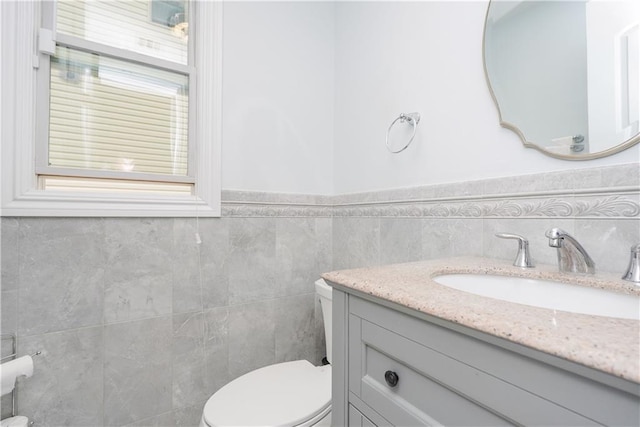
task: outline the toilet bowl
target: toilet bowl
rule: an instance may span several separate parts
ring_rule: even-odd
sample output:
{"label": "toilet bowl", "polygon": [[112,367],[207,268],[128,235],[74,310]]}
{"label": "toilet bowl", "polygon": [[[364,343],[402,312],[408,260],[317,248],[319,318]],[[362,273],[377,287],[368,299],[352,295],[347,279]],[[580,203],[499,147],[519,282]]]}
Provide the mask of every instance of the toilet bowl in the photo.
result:
{"label": "toilet bowl", "polygon": [[[247,426],[285,426],[290,427],[331,426],[331,365],[315,366],[304,359],[267,366],[250,372],[228,383],[210,397],[203,410],[200,427]],[[325,336],[327,344],[327,360],[331,362],[331,288],[320,278],[315,284],[316,292],[320,298],[325,328]]]}

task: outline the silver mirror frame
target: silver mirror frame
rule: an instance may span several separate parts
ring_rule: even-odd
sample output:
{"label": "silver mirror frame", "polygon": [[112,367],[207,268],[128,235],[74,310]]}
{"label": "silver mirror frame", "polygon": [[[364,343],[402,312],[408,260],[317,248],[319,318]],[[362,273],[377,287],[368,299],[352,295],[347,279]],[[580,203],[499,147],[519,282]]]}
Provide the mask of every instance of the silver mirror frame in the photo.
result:
{"label": "silver mirror frame", "polygon": [[510,130],[517,134],[525,148],[533,148],[548,156],[555,158],[564,160],[577,161],[597,159],[609,156],[625,150],[640,142],[640,133],[614,147],[596,153],[569,155],[551,152],[536,144],[527,140],[523,132],[514,124],[503,120],[502,112],[490,81],[487,69],[485,48],[487,23],[489,18],[489,13],[493,0],[489,0],[487,8],[483,30],[482,47],[483,68],[486,82],[495,105],[498,111],[500,126]]}

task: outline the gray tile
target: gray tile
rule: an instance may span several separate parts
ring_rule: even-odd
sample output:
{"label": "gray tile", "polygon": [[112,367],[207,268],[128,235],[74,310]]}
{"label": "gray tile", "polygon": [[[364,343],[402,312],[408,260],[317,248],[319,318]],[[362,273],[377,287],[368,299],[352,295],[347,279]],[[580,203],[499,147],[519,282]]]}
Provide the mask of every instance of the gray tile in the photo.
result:
{"label": "gray tile", "polygon": [[171,313],[172,307],[172,276],[170,272],[163,274],[151,274],[107,285],[105,291],[105,323],[110,323],[140,319],[149,318]]}
{"label": "gray tile", "polygon": [[434,198],[447,198],[465,196],[480,196],[483,194],[484,186],[481,181],[467,181],[465,182],[459,182],[434,185],[432,189]]}
{"label": "gray tile", "polygon": [[223,203],[226,202],[254,201],[257,196],[255,192],[244,191],[236,190],[221,190],[221,199]]}
{"label": "gray tile", "polygon": [[560,228],[571,234],[574,234],[574,219],[567,219],[542,218],[538,219],[485,219],[483,234],[483,254],[487,257],[513,261],[516,257],[518,246],[516,241],[497,238],[494,234],[505,232],[519,234],[528,239],[532,259],[535,265],[543,264],[550,265],[557,265],[557,253],[556,249],[549,247],[545,232],[549,229],[555,227]]}
{"label": "gray tile", "polygon": [[159,318],[114,324],[105,326],[104,403],[104,424],[109,426],[128,424],[171,411],[172,407],[172,320],[169,315]]}
{"label": "gray tile", "polygon": [[[12,394],[11,393],[0,397],[0,418],[3,419],[12,415]],[[0,348],[0,356],[5,357],[12,355],[14,352],[13,348],[12,339],[3,337],[1,341]]]}
{"label": "gray tile", "polygon": [[[219,218],[205,218],[197,220],[176,218],[174,226],[174,253],[173,313],[201,311],[205,308],[219,307],[228,305],[229,296],[228,285],[229,229],[229,219]],[[200,244],[196,240],[196,231],[200,238]]]}
{"label": "gray tile", "polygon": [[422,253],[423,259],[434,259],[447,257],[464,256],[478,256],[482,254],[482,219],[422,219]]}
{"label": "gray tile", "polygon": [[31,354],[41,350],[41,355],[34,358],[34,375],[20,382],[18,394],[18,413],[27,417],[38,426],[76,426],[80,427],[102,425],[103,419],[103,334],[102,327],[92,327],[50,334],[38,335],[22,338],[20,342],[20,354]]}
{"label": "gray tile", "polygon": [[165,218],[107,218],[105,222],[106,245],[109,264],[108,279],[116,282],[129,279],[132,274],[138,276],[146,274],[153,274],[159,272],[171,272],[171,263],[173,240],[173,220]]}
{"label": "gray tile", "polygon": [[7,418],[12,416],[12,395],[11,393],[0,397],[0,418],[3,419]]}
{"label": "gray tile", "polygon": [[229,272],[229,304],[234,305],[261,300],[274,297],[277,293],[276,244],[276,220],[272,218],[234,218],[230,225],[229,238],[230,251],[228,264]]}
{"label": "gray tile", "polygon": [[186,313],[173,315],[172,324],[173,322],[173,340],[172,353],[175,362],[179,363],[180,359],[195,353],[202,355],[203,353],[205,335],[204,314],[200,312],[198,313]]}
{"label": "gray tile", "polygon": [[575,223],[575,232],[574,236],[589,254],[595,262],[597,271],[614,273],[621,276],[625,273],[629,263],[631,246],[640,243],[640,223],[639,219],[619,220],[584,220],[578,219]]}
{"label": "gray tile", "polygon": [[342,194],[333,196],[333,203],[336,205],[341,205],[359,203],[375,202],[379,200],[379,193],[375,191],[370,192],[352,193]]}
{"label": "gray tile", "polygon": [[173,411],[155,416],[133,423],[125,425],[127,427],[173,427],[177,425]]}
{"label": "gray tile", "polygon": [[[17,330],[17,304],[18,290],[0,291],[0,302],[1,306],[0,321],[0,332],[3,334],[15,334]],[[0,397],[0,418],[5,418],[11,416],[12,404],[12,394]],[[0,357],[5,357],[13,354],[13,340],[9,337],[3,337],[0,341]]]}
{"label": "gray tile", "polygon": [[273,299],[261,302],[230,307],[228,324],[229,342],[229,366],[230,380],[243,374],[258,368],[275,363],[275,305]]}
{"label": "gray tile", "polygon": [[176,409],[174,412],[174,416],[176,424],[175,425],[179,427],[198,427],[202,418],[203,410],[206,401],[184,408]]}
{"label": "gray tile", "polygon": [[631,163],[629,164],[618,165],[601,168],[602,182],[602,187],[608,188],[609,187],[631,186],[640,187],[640,163]]}
{"label": "gray tile", "polygon": [[313,282],[319,277],[322,260],[319,256],[321,252],[320,241],[316,234],[316,220],[312,218],[277,218],[276,223],[276,267],[277,275],[278,295],[287,296],[313,292]]}
{"label": "gray tile", "polygon": [[200,256],[201,245],[197,241],[196,234],[201,235],[197,226],[200,222],[193,218],[175,218],[173,228],[173,241],[172,258],[173,270],[172,303],[173,314],[180,313],[202,311],[203,307],[203,288],[200,264]]}
{"label": "gray tile", "polygon": [[331,206],[334,204],[333,201],[333,196],[329,195],[316,195],[314,199],[314,203],[317,205],[324,206]]}
{"label": "gray tile", "polygon": [[31,335],[97,325],[102,323],[105,258],[103,221],[99,219],[65,218],[43,219],[27,218],[20,221],[20,253],[19,264],[21,283],[18,305],[20,307],[19,332],[23,335]]}
{"label": "gray tile", "polygon": [[274,203],[313,204],[316,202],[316,195],[308,194],[281,193],[263,192],[242,191],[224,190],[222,192],[222,202],[253,202]]}
{"label": "gray tile", "polygon": [[552,191],[563,191],[570,193],[577,189],[594,188],[600,188],[602,180],[601,168],[587,168],[585,169],[574,169],[542,173],[513,176],[484,180],[482,181],[484,195],[491,196],[503,194],[511,194]]}
{"label": "gray tile", "polygon": [[[229,367],[229,311],[226,307],[207,310],[204,314],[204,335],[205,374],[208,397],[213,394],[230,380]],[[246,335],[244,340],[248,339]]]}
{"label": "gray tile", "polygon": [[422,219],[393,218],[382,218],[380,221],[380,260],[381,264],[386,264],[416,261],[422,259]]}
{"label": "gray tile", "polygon": [[229,304],[229,260],[230,253],[229,246],[229,234],[230,224],[236,219],[220,218],[208,218],[200,220],[200,233],[202,242],[200,246],[201,256],[201,269],[202,271],[200,279],[203,287],[203,304],[205,309],[210,308],[225,306]]}
{"label": "gray tile", "polygon": [[205,375],[206,371],[204,347],[204,314],[198,313],[173,315],[173,409],[191,406],[193,402],[205,400],[209,395],[209,390]]}
{"label": "gray tile", "polygon": [[400,188],[378,191],[378,200],[386,202],[393,201],[403,201],[420,199],[424,196],[425,192],[425,187],[409,187],[405,188]]}
{"label": "gray tile", "polygon": [[156,218],[111,218],[105,220],[107,263],[105,275],[105,294],[104,317],[106,323],[147,318],[172,312],[172,293],[173,223],[172,219]]}
{"label": "gray tile", "polygon": [[380,218],[335,217],[333,225],[333,268],[339,269],[365,267],[379,265],[380,255]]}
{"label": "gray tile", "polygon": [[[44,241],[54,241],[66,239],[73,237],[84,237],[88,239],[92,239],[104,233],[104,219],[100,218],[86,218],[48,217],[44,218],[30,217],[25,218],[20,218],[19,234],[21,242],[27,243],[31,246]],[[103,245],[103,241],[99,242]],[[101,240],[104,238],[100,236]]]}
{"label": "gray tile", "polygon": [[570,192],[576,189],[593,188],[599,187],[601,182],[601,173],[600,169],[591,169],[575,169],[545,173],[542,180],[544,184],[545,190],[563,190]]}
{"label": "gray tile", "polygon": [[523,175],[497,178],[489,179],[481,181],[483,186],[483,195],[488,196],[493,196],[505,194],[511,194],[537,192],[547,190],[543,178],[538,174],[530,174],[528,175]]}
{"label": "gray tile", "polygon": [[0,271],[1,269],[0,282],[1,290],[6,291],[18,289],[19,271],[18,258],[19,260],[19,223],[17,218],[4,217],[0,219]]}
{"label": "gray tile", "polygon": [[417,188],[417,199],[422,200],[431,200],[435,198],[436,190],[435,186],[433,185],[429,185],[425,186],[422,186]]}
{"label": "gray tile", "polygon": [[275,357],[276,363],[281,362],[304,359],[314,362],[316,358],[315,294],[309,294],[283,298],[276,300]]}
{"label": "gray tile", "polygon": [[[5,334],[15,334],[17,331],[17,321],[18,309],[17,305],[18,301],[18,290],[13,290],[11,291],[6,291],[0,292],[1,315],[0,316],[0,333]],[[2,340],[1,347],[2,345],[1,353],[3,357],[10,353],[5,353],[5,347],[10,349],[11,345],[10,340]]]}
{"label": "gray tile", "polygon": [[317,255],[317,265],[319,272],[319,274],[333,270],[332,248],[333,244],[333,235],[332,231],[333,227],[333,218],[316,218],[315,221],[316,227]]}
{"label": "gray tile", "polygon": [[297,193],[281,193],[263,192],[259,192],[260,196],[258,200],[269,203],[282,203],[301,204],[310,205],[315,203],[315,195],[311,194]]}

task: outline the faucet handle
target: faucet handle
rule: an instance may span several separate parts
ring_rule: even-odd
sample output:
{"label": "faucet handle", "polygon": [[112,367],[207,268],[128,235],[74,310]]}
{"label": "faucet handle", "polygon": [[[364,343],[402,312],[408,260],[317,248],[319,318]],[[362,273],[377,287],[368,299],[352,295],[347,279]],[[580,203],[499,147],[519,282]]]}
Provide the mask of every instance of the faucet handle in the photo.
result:
{"label": "faucet handle", "polygon": [[524,237],[520,235],[511,233],[498,233],[494,235],[499,238],[508,239],[514,239],[518,240],[519,245],[517,254],[513,264],[514,266],[524,268],[533,268],[534,266],[531,259],[529,248],[529,244],[528,240]]}
{"label": "faucet handle", "polygon": [[628,268],[622,279],[627,281],[634,282],[640,285],[640,243],[639,243],[631,247],[631,255]]}

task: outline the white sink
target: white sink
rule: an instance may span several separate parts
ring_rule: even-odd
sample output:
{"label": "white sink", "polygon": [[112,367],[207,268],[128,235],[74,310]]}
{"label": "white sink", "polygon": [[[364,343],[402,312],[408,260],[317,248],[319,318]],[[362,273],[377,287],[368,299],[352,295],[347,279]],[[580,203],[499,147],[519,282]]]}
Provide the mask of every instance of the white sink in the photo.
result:
{"label": "white sink", "polygon": [[532,306],[569,312],[628,319],[640,320],[640,296],[622,294],[605,290],[580,286],[545,280],[478,274],[447,274],[434,277],[435,282],[448,287],[486,297]]}

